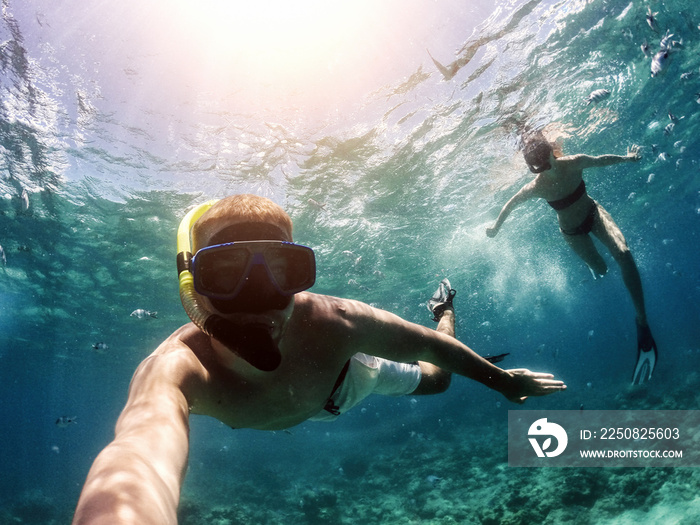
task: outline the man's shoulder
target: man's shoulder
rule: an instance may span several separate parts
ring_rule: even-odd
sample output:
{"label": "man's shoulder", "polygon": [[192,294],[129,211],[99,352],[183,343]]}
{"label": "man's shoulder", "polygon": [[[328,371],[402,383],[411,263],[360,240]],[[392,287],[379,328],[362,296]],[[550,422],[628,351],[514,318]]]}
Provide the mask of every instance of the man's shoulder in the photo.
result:
{"label": "man's shoulder", "polygon": [[204,345],[209,337],[196,328],[185,325],[171,334],[167,339],[162,342],[156,350],[140,363],[134,377],[135,383],[143,385],[150,385],[154,389],[158,384],[160,389],[165,385],[170,385],[182,390],[186,384],[192,384],[193,379],[203,377],[205,367],[201,356],[205,354]]}
{"label": "man's shoulder", "polygon": [[184,367],[195,365],[201,360],[199,356],[204,353],[208,353],[211,346],[210,338],[193,324],[190,323],[179,328],[160,344],[158,348],[148,358],[155,358],[162,363],[178,363],[177,366]]}
{"label": "man's shoulder", "polygon": [[295,313],[300,313],[311,320],[324,320],[343,319],[349,316],[361,316],[370,314],[374,309],[369,305],[361,301],[333,296],[307,292],[303,292],[297,295],[295,306]]}

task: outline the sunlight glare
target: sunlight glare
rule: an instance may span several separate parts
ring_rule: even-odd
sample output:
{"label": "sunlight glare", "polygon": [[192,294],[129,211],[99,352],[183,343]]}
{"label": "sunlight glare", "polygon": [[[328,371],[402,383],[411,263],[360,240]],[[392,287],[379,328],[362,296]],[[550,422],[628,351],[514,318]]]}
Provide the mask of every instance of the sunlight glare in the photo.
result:
{"label": "sunlight glare", "polygon": [[372,15],[373,5],[368,1],[302,0],[298,1],[280,0],[232,1],[227,0],[176,0],[175,4],[180,20],[188,27],[192,40],[191,45],[197,48],[210,67],[227,68],[245,72],[248,79],[263,82],[296,82],[311,75],[320,76],[328,74],[337,64],[364,47],[362,40],[363,26]]}

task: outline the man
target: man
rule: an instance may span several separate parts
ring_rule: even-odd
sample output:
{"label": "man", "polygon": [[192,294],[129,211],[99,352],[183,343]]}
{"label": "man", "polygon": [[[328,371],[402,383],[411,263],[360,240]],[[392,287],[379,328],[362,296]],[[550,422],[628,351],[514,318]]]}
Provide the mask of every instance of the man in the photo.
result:
{"label": "man", "polygon": [[[115,438],[97,457],[89,473],[75,513],[74,524],[174,524],[188,453],[188,421],[190,413],[209,415],[234,428],[270,430],[289,428],[308,419],[335,417],[373,391],[394,395],[439,393],[447,388],[451,372],[483,382],[515,402],[523,402],[528,395],[544,395],[565,389],[565,385],[548,374],[533,373],[525,369],[502,371],[453,338],[454,319],[448,290],[443,301],[434,301],[433,312],[442,315],[440,329],[448,333],[431,330],[360,302],[304,292],[315,280],[315,260],[311,249],[292,243],[292,223],[286,212],[267,199],[251,195],[238,195],[197,207],[185,217],[178,234],[178,262],[182,303],[193,322],[178,329],[140,364],[132,380],[127,403],[117,423]],[[190,224],[194,249],[190,250]]]}
{"label": "man", "polygon": [[526,184],[504,205],[494,225],[486,229],[487,236],[494,237],[513,209],[530,199],[543,197],[557,213],[561,233],[569,246],[588,266],[595,279],[607,273],[608,268],[589,234],[595,235],[609,251],[620,267],[623,280],[635,307],[638,345],[637,360],[632,378],[633,384],[641,384],[650,380],[657,362],[657,347],[648,324],[640,274],[622,232],[609,213],[597,202],[588,195],[583,178],[583,169],[609,166],[624,162],[637,162],[641,157],[638,146],[629,147],[626,155],[603,155],[595,157],[583,154],[562,156],[555,152],[553,147],[540,132],[535,132],[525,140],[524,157],[530,171],[535,174],[535,178]]}

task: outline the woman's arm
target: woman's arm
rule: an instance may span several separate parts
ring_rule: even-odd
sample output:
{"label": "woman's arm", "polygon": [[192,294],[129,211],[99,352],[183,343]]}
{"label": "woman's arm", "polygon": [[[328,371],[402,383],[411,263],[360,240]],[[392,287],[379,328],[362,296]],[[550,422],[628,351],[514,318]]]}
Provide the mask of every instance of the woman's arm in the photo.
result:
{"label": "woman's arm", "polygon": [[179,496],[188,458],[189,409],[188,403],[177,382],[172,380],[172,368],[181,368],[175,355],[153,355],[142,362],[133,378],[127,403],[118,420],[114,439],[96,458],[89,472],[74,515],[73,525],[176,525]]}
{"label": "woman's arm", "polygon": [[641,157],[640,147],[633,145],[627,148],[627,155],[617,155],[609,154],[597,156],[592,156],[581,154],[572,156],[567,159],[574,169],[581,170],[592,167],[603,167],[613,165],[624,162],[633,162],[638,161]]}
{"label": "woman's arm", "polygon": [[494,237],[499,231],[501,226],[511,212],[511,211],[524,202],[534,197],[535,195],[535,182],[531,181],[520,189],[504,206],[500,212],[498,217],[493,226],[486,229],[487,236]]}

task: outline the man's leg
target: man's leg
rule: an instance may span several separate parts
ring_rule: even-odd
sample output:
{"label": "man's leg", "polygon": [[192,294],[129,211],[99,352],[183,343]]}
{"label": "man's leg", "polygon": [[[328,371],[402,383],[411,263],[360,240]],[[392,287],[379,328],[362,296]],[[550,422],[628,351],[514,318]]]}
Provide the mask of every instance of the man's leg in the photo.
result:
{"label": "man's leg", "polygon": [[[451,337],[455,337],[455,316],[452,301],[457,291],[452,289],[448,280],[444,279],[440,284],[438,289],[428,303],[428,308],[433,314],[438,323],[436,330]],[[418,363],[421,369],[421,380],[417,388],[413,391],[412,395],[427,395],[443,393],[448,389],[451,381],[451,373],[440,368],[430,363],[419,361]]]}

